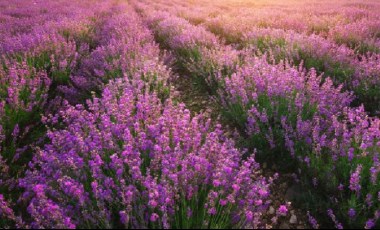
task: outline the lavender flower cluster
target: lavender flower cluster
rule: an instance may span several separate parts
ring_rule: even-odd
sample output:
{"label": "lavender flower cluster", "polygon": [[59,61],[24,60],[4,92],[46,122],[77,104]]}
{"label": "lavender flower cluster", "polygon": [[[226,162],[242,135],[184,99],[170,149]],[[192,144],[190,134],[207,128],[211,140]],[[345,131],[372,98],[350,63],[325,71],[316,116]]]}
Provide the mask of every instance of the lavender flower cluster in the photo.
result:
{"label": "lavender flower cluster", "polygon": [[234,146],[232,141],[224,137],[220,127],[210,128],[210,121],[204,121],[203,116],[190,117],[190,112],[181,105],[175,106],[169,99],[163,105],[155,93],[145,93],[132,85],[124,78],[109,84],[104,90],[101,98],[94,97],[88,104],[88,111],[81,106],[69,106],[58,114],[47,119],[49,123],[67,127],[62,130],[48,130],[48,137],[52,142],[36,153],[34,160],[30,163],[32,168],[19,183],[26,190],[22,199],[28,202],[28,211],[34,220],[31,224],[32,228],[53,227],[103,227],[107,228],[121,226],[134,228],[205,227],[221,227],[230,225],[260,227],[260,214],[264,211],[267,204],[269,182],[258,174],[258,164],[251,158],[240,165],[241,154]]}

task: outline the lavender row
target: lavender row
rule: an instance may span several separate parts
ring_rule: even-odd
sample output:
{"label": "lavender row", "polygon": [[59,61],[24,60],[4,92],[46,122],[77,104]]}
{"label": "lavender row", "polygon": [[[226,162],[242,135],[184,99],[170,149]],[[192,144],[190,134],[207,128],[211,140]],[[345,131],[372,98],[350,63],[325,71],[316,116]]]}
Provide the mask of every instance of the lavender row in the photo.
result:
{"label": "lavender row", "polygon": [[297,65],[302,65],[309,69],[313,68],[334,80],[335,85],[343,84],[346,90],[352,90],[357,97],[356,104],[364,104],[367,111],[375,114],[379,113],[378,86],[380,82],[380,71],[378,63],[379,55],[372,53],[368,53],[364,55],[358,55],[351,49],[343,45],[337,45],[317,35],[305,35],[279,29],[273,30],[256,28],[244,34],[242,40],[239,44],[253,49],[253,51],[259,55],[265,53],[269,53],[274,56],[277,63],[280,60],[288,60]]}
{"label": "lavender row", "polygon": [[155,92],[151,93],[135,87],[146,83],[134,80],[132,85],[129,78],[109,82],[100,99],[95,97],[88,103],[89,110],[85,110],[83,106],[68,106],[57,115],[46,120],[53,125],[67,127],[63,129],[50,129],[48,135],[51,143],[38,151],[25,178],[19,182],[26,190],[21,200],[28,203],[28,211],[33,221],[30,226],[34,228],[58,227],[63,228],[114,228],[118,227],[133,228],[221,228],[230,226],[262,228],[261,214],[267,208],[270,182],[258,174],[259,165],[252,158],[241,163],[241,154],[234,146],[232,141],[224,137],[220,127],[210,128],[210,122],[199,116],[190,118],[190,112],[181,105],[175,106],[169,99],[163,104]]}
{"label": "lavender row", "polygon": [[[187,56],[188,63],[193,63],[196,67],[186,69],[196,76],[205,77],[211,88],[217,86],[218,95],[231,119],[246,136],[246,142],[257,149],[264,155],[290,156],[299,166],[300,174],[307,184],[320,190],[327,194],[329,206],[335,210],[337,217],[331,211],[327,212],[337,227],[341,226],[338,219],[346,226],[373,227],[379,218],[378,188],[378,151],[380,143],[380,124],[378,119],[370,117],[363,111],[363,107],[351,108],[349,106],[353,99],[351,93],[343,92],[341,87],[335,87],[330,79],[324,79],[313,71],[307,72],[301,68],[296,68],[286,63],[274,65],[269,64],[266,57],[252,57],[220,46],[215,38],[200,27],[196,28],[185,20],[166,13],[160,13],[140,4],[138,8],[145,12],[147,20],[163,43],[180,55],[185,52],[194,56]],[[234,57],[232,62],[226,62],[221,57]],[[223,74],[227,68],[235,73]],[[243,64],[239,63],[243,54]],[[205,73],[205,69],[212,70]],[[330,199],[336,201],[331,204]]]}
{"label": "lavender row", "polygon": [[168,80],[170,76],[170,71],[164,66],[165,54],[161,54],[158,45],[154,43],[154,38],[150,31],[142,25],[141,21],[137,14],[127,5],[118,6],[118,13],[111,16],[103,25],[102,29],[97,32],[98,47],[82,60],[80,67],[75,76],[71,77],[72,85],[60,87],[60,90],[65,94],[65,98],[69,100],[73,104],[80,102],[75,99],[86,98],[93,92],[100,93],[108,81],[120,77],[124,77],[132,79],[139,79],[148,82],[151,87],[159,88],[160,94],[163,98],[168,97]]}
{"label": "lavender row", "polygon": [[[26,159],[22,156],[27,150],[30,151],[30,145],[37,141],[43,137],[44,128],[40,121],[41,115],[46,113],[55,109],[57,100],[53,98],[58,95],[55,91],[57,85],[66,83],[72,72],[74,72],[83,55],[88,52],[78,46],[85,46],[85,42],[77,45],[77,40],[72,36],[64,38],[60,31],[51,28],[61,28],[71,33],[79,33],[86,30],[88,24],[75,25],[60,22],[52,21],[46,29],[51,29],[51,33],[40,34],[41,30],[39,24],[32,28],[33,32],[20,30],[18,34],[1,41],[1,64],[0,73],[1,77],[0,102],[0,119],[1,141],[0,141],[2,161],[19,166],[10,167],[8,172],[1,175],[1,184],[5,183],[5,177],[19,177]],[[39,17],[36,15],[30,15],[24,2],[18,2],[20,7],[24,6],[24,8],[17,9],[14,13],[21,17]],[[67,17],[61,20],[66,21],[74,18]],[[14,49],[7,49],[7,47],[18,47]],[[78,11],[81,7],[77,5]],[[20,162],[20,166],[15,162]],[[45,39],[40,40],[41,36]],[[25,39],[17,39],[21,37]],[[16,182],[11,180],[9,182]]]}
{"label": "lavender row", "polygon": [[[363,107],[355,108],[348,107],[353,97],[346,93],[342,93],[340,88],[335,88],[330,80],[323,81],[314,71],[306,72],[281,63],[277,66],[269,65],[264,58],[256,58],[251,63],[244,66],[231,76],[225,80],[225,88],[221,92],[229,117],[245,132],[248,144],[255,146],[261,146],[262,154],[265,159],[268,153],[274,154],[274,158],[285,159],[289,156],[296,162],[301,180],[313,190],[323,191],[328,198],[328,206],[336,212],[337,217],[333,219],[337,228],[343,224],[344,227],[373,227],[378,223],[379,213],[378,158],[380,143],[380,119],[368,117]],[[324,213],[318,200],[312,205],[321,207],[318,211]]]}
{"label": "lavender row", "polygon": [[[346,90],[354,91],[356,98],[354,105],[364,104],[367,111],[372,112],[370,113],[376,115],[380,112],[379,93],[380,77],[379,60],[379,55],[373,50],[361,50],[358,55],[358,50],[349,48],[345,43],[336,43],[329,39],[316,34],[301,33],[281,27],[282,28],[272,27],[262,27],[255,25],[250,25],[249,22],[254,21],[250,15],[229,16],[223,15],[208,18],[208,14],[201,13],[205,10],[210,12],[208,4],[189,5],[184,7],[173,5],[169,6],[162,2],[156,4],[156,8],[160,9],[165,9],[174,14],[187,18],[189,13],[194,17],[194,23],[199,23],[201,17],[204,19],[202,25],[210,31],[219,36],[229,44],[234,44],[238,49],[249,48],[256,55],[260,55],[268,53],[273,56],[276,62],[280,60],[287,60],[297,65],[302,65],[309,69],[313,68],[331,78],[336,85],[344,84]],[[363,30],[363,24],[370,25],[368,21],[361,22],[361,26],[357,26]],[[354,29],[347,31],[358,34]],[[376,24],[371,27],[376,28]],[[225,11],[221,10],[220,14]],[[195,10],[188,10],[192,8]]]}
{"label": "lavender row", "polygon": [[155,7],[171,11],[175,11],[190,21],[198,24],[203,23],[207,25],[214,24],[216,31],[226,32],[224,34],[228,42],[235,42],[239,41],[245,31],[249,31],[253,28],[272,29],[281,29],[309,35],[314,34],[318,35],[338,44],[344,44],[361,52],[370,51],[379,52],[379,17],[377,13],[380,6],[378,2],[370,1],[363,3],[359,1],[347,2],[343,1],[331,3],[323,1],[316,3],[293,1],[288,1],[284,4],[268,1],[257,2],[256,4],[246,3],[235,3],[228,1],[202,1],[197,4],[193,4],[189,1],[177,1],[173,0],[171,5],[164,1],[157,1]]}
{"label": "lavender row", "polygon": [[[57,96],[62,97],[74,104],[78,103],[91,96],[91,91],[99,91],[108,78],[94,74],[94,70],[99,72],[108,70],[116,72],[117,77],[122,77],[124,70],[129,68],[131,73],[134,62],[144,66],[145,70],[151,69],[151,75],[157,74],[162,78],[168,77],[168,73],[161,69],[157,60],[137,60],[127,57],[130,55],[138,58],[155,56],[160,51],[152,42],[149,32],[145,31],[141,36],[131,39],[115,37],[105,37],[104,34],[113,33],[107,24],[112,24],[114,20],[120,20],[120,16],[111,17],[109,11],[116,12],[125,11],[125,7],[104,4],[93,6],[98,8],[98,17],[90,20],[93,14],[87,15],[86,19],[78,24],[58,22],[52,22],[44,27],[39,27],[34,32],[21,34],[16,36],[27,36],[31,42],[21,46],[16,38],[13,43],[5,42],[3,48],[7,45],[17,44],[18,50],[8,50],[3,57],[2,80],[1,124],[4,135],[3,146],[4,156],[10,161],[16,152],[25,148],[16,143],[23,142],[23,138],[31,139],[29,135],[33,127],[40,127],[40,115],[57,110],[59,105]],[[138,21],[135,16],[135,19],[120,21],[124,23],[118,27],[137,34],[139,28],[135,26]],[[41,41],[37,39],[42,35],[36,31],[46,30],[46,39]],[[98,48],[94,50],[90,49],[89,43],[97,44]],[[119,63],[112,59],[112,54],[115,58],[120,58]],[[125,68],[118,70],[115,66],[117,65]],[[74,20],[74,17],[62,20]],[[145,41],[141,39],[146,36]]]}
{"label": "lavender row", "polygon": [[[84,12],[83,5],[77,3],[71,6],[76,10],[75,14],[64,17],[67,9],[63,8],[59,15],[63,17],[60,21],[51,20],[43,25],[34,25],[32,20],[39,17],[38,13],[30,15],[29,3],[19,1],[14,3],[21,8],[14,10],[10,4],[8,13],[24,17],[30,17],[32,22],[30,30],[20,30],[10,39],[6,36],[1,42],[1,63],[0,74],[1,78],[0,97],[0,166],[1,170],[0,181],[0,192],[7,198],[15,200],[20,191],[17,185],[18,178],[22,177],[29,161],[33,156],[33,148],[37,145],[41,145],[44,140],[46,131],[41,121],[41,116],[59,110],[62,94],[58,92],[61,86],[70,84],[73,75],[79,71],[81,62],[90,52],[89,41],[96,41],[95,32],[90,29],[105,19],[102,15],[111,9],[112,5],[99,2],[87,10],[88,15],[82,14],[80,20],[77,16],[79,12]],[[57,6],[50,2],[43,5],[47,7]],[[72,20],[79,20],[77,24],[70,22]],[[46,17],[51,19],[56,16],[51,15]],[[0,226],[5,226],[1,220]],[[52,14],[57,13],[52,10]]]}

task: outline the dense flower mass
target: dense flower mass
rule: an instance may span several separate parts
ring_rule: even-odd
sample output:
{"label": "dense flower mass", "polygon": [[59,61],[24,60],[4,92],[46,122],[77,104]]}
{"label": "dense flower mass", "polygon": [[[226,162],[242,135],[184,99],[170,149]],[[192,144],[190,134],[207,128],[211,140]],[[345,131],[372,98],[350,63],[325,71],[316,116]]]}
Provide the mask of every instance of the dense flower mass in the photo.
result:
{"label": "dense flower mass", "polygon": [[95,97],[88,103],[89,111],[84,110],[83,106],[69,107],[47,121],[67,128],[61,130],[48,130],[48,136],[52,143],[37,152],[31,164],[32,168],[19,183],[26,189],[23,198],[29,201],[28,211],[34,221],[31,226],[37,228],[58,227],[114,227],[121,226],[137,228],[156,227],[199,227],[246,226],[257,227],[261,226],[260,215],[265,209],[269,192],[269,183],[257,173],[258,164],[251,158],[240,163],[241,155],[230,140],[223,137],[220,127],[212,129],[209,122],[198,116],[191,118],[189,112],[183,105],[175,106],[168,100],[164,106],[155,94],[145,93],[135,88],[123,79],[109,84],[104,90],[101,99]]}
{"label": "dense flower mass", "polygon": [[[374,0],[363,2],[358,0],[330,2],[325,0],[318,2],[291,0],[279,2],[274,1],[190,0],[121,1],[117,0],[53,1],[0,0],[0,228],[266,228],[290,226],[300,227],[297,218],[315,228],[380,228],[380,3]],[[301,189],[288,201],[289,190],[279,199],[275,179],[278,174],[267,169],[269,163],[273,170],[291,174],[295,180],[285,182]],[[304,216],[294,213],[292,202],[302,210]]]}
{"label": "dense flower mass", "polygon": [[[7,166],[7,162],[17,162],[25,152],[27,146],[24,146],[25,140],[32,136],[34,131],[38,130],[38,125],[40,121],[40,115],[43,111],[48,99],[48,92],[51,85],[51,81],[48,77],[45,71],[39,71],[32,67],[28,66],[25,62],[21,63],[8,63],[6,68],[0,69],[0,122],[0,149],[1,153],[0,158],[0,188],[3,183],[14,183],[14,181],[7,181],[11,175],[17,173],[14,169]],[[0,192],[2,192],[1,187]]]}

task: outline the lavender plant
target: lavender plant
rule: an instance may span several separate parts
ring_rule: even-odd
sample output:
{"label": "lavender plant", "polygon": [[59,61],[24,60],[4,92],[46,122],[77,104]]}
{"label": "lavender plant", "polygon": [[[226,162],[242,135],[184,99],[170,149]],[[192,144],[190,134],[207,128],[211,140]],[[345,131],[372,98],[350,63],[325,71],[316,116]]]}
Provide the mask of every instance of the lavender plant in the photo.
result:
{"label": "lavender plant", "polygon": [[30,67],[26,63],[20,64],[8,64],[6,69],[0,69],[0,121],[1,135],[0,142],[2,159],[10,165],[13,161],[14,165],[6,173],[1,175],[0,179],[5,179],[1,177],[15,176],[19,171],[15,164],[21,156],[24,151],[29,138],[34,135],[38,135],[40,116],[43,111],[47,101],[47,96],[51,82],[45,72],[36,70]]}
{"label": "lavender plant", "polygon": [[[340,92],[341,88],[335,88],[330,80],[323,82],[313,71],[305,75],[303,71],[288,67],[269,65],[264,58],[260,59],[256,58],[248,65],[244,66],[235,74],[225,80],[225,91],[221,90],[228,115],[247,136],[246,143],[258,148],[263,156],[283,159],[287,156],[291,156],[295,164],[290,167],[299,167],[301,178],[312,188],[317,188],[327,194],[325,199],[334,201],[328,201],[329,205],[339,211],[337,219],[344,222],[343,226],[353,226],[364,227],[367,220],[378,221],[378,204],[374,198],[379,190],[377,168],[380,134],[379,119],[369,117],[364,111],[363,107],[355,108],[348,107],[352,99],[350,94]],[[347,215],[351,209],[362,214],[353,218],[352,211]]]}
{"label": "lavender plant", "polygon": [[39,150],[31,163],[32,168],[19,184],[26,189],[23,200],[28,201],[28,212],[33,221],[31,226],[36,228],[49,227],[98,227],[111,228],[116,227],[139,228],[195,228],[262,227],[261,216],[267,207],[270,182],[260,176],[258,164],[251,158],[241,162],[241,154],[230,139],[225,138],[219,126],[214,129],[210,127],[210,121],[205,121],[202,116],[190,117],[190,112],[181,105],[175,106],[169,99],[163,105],[155,93],[144,92],[130,84],[128,79],[121,79],[110,83],[104,90],[102,98],[94,98],[88,102],[89,111],[84,110],[82,106],[69,106],[59,114],[48,118],[48,122],[66,129],[50,129],[48,133],[51,143]]}
{"label": "lavender plant", "polygon": [[[165,58],[161,53],[159,47],[155,44],[151,32],[144,26],[139,17],[131,8],[126,5],[120,5],[116,11],[117,13],[106,20],[98,35],[100,46],[94,50],[83,60],[77,76],[71,76],[73,87],[62,86],[60,88],[71,101],[77,101],[78,97],[86,98],[94,91],[99,93],[109,80],[121,77],[127,77],[131,79],[140,79],[147,82],[151,85],[151,90],[156,89],[163,99],[168,97],[169,91],[168,80],[170,76],[170,72],[163,62]],[[126,11],[130,14],[125,14]]]}

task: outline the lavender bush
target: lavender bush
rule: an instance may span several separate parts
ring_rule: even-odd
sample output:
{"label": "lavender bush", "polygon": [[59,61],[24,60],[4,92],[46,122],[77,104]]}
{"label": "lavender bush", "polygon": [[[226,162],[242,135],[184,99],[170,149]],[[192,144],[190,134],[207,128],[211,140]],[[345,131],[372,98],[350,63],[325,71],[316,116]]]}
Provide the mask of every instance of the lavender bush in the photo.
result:
{"label": "lavender bush", "polygon": [[[235,74],[225,80],[225,86],[226,94],[221,90],[222,95],[227,95],[224,99],[228,117],[234,121],[247,135],[246,143],[260,149],[263,157],[271,157],[283,159],[289,154],[297,163],[301,177],[311,188],[317,188],[325,193],[333,201],[330,205],[338,210],[339,218],[347,226],[353,226],[364,227],[367,220],[372,219],[376,221],[378,217],[378,202],[375,198],[379,190],[377,169],[378,165],[378,153],[380,145],[380,123],[378,118],[369,118],[362,107],[356,108],[347,107],[352,99],[349,94],[340,92],[340,88],[335,88],[329,79],[322,83],[322,78],[313,71],[307,74],[291,67],[275,66],[269,65],[264,58],[260,59],[255,58],[250,65],[244,66]],[[347,215],[351,209],[361,213],[360,216]]]}
{"label": "lavender bush", "polygon": [[94,98],[88,102],[89,111],[84,110],[82,106],[69,106],[59,114],[46,120],[52,124],[68,128],[62,129],[50,129],[48,133],[51,143],[37,152],[31,164],[32,168],[20,183],[26,190],[22,199],[29,201],[28,212],[33,220],[31,226],[36,228],[49,227],[87,227],[176,228],[201,227],[212,228],[237,227],[262,227],[261,216],[268,202],[269,184],[258,172],[258,164],[251,158],[242,162],[240,153],[234,146],[232,141],[225,138],[219,126],[214,129],[200,115],[192,118],[183,105],[174,106],[170,100],[163,105],[154,93],[142,92],[129,84],[127,80],[117,80],[106,87],[101,98]]}
{"label": "lavender bush", "polygon": [[51,83],[50,79],[47,76],[46,72],[37,70],[28,66],[26,63],[18,64],[19,63],[11,64],[9,63],[5,69],[0,69],[0,120],[0,143],[1,157],[4,162],[6,168],[6,163],[14,165],[0,175],[0,185],[5,182],[4,180],[17,175],[22,164],[16,164],[22,156],[30,142],[29,139],[34,139],[39,136],[41,128],[39,127],[40,115],[43,111],[47,101],[48,93]]}

